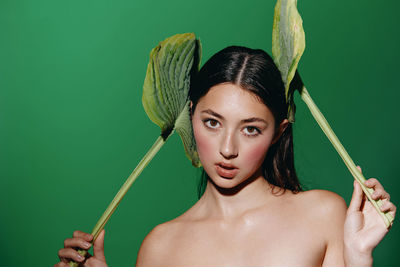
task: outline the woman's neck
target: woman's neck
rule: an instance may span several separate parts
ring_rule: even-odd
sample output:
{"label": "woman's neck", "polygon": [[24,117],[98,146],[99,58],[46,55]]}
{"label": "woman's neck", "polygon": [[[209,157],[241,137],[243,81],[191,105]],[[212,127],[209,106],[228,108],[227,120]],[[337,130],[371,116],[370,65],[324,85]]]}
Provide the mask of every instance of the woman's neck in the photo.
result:
{"label": "woman's neck", "polygon": [[207,217],[227,220],[236,218],[242,215],[247,211],[255,209],[265,205],[272,199],[272,188],[262,175],[257,175],[247,180],[242,184],[232,189],[220,188],[209,180],[205,191],[199,202],[200,206],[204,208],[203,212],[207,213]]}

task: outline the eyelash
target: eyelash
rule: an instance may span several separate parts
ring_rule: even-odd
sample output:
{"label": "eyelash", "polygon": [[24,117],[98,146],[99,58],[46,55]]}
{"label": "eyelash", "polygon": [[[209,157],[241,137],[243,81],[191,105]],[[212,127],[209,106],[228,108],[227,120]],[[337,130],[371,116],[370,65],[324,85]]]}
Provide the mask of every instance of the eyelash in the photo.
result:
{"label": "eyelash", "polygon": [[[256,130],[256,132],[255,134],[243,133],[247,136],[250,137],[254,137],[259,135],[260,133],[261,135],[261,130],[258,128],[254,126],[248,126],[243,129],[252,129]],[[204,125],[208,128],[212,130],[215,130],[217,126],[214,126],[214,127],[209,124],[211,122],[215,122],[219,124],[220,123],[216,120],[212,119],[207,119],[203,120]]]}
{"label": "eyelash", "polygon": [[248,126],[244,128],[246,129],[250,128],[256,130],[256,133],[254,134],[247,134],[245,133],[246,136],[252,137],[259,136],[257,135],[261,134],[261,130],[256,127],[252,126]]}
{"label": "eyelash", "polygon": [[203,120],[203,121],[206,127],[210,128],[211,129],[216,129],[216,126],[212,127],[213,126],[209,125],[209,122],[215,122],[219,124],[219,122],[213,119],[207,119]]}

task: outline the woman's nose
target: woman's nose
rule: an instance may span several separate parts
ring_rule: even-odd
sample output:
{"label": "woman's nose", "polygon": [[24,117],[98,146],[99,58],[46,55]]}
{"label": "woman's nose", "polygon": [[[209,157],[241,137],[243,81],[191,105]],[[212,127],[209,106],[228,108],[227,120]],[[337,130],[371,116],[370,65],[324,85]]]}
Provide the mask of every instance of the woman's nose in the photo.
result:
{"label": "woman's nose", "polygon": [[222,138],[220,148],[220,153],[224,158],[229,159],[236,158],[238,155],[238,149],[237,145],[235,141],[235,137],[233,133],[226,133]]}

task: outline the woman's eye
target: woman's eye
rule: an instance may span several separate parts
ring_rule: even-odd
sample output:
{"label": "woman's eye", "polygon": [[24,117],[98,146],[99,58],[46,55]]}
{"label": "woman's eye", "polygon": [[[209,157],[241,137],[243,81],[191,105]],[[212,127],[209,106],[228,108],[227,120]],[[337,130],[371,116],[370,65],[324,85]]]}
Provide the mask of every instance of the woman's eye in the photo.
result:
{"label": "woman's eye", "polygon": [[219,122],[215,120],[211,119],[207,119],[206,121],[205,119],[205,125],[210,128],[214,129],[218,127],[219,126]]}
{"label": "woman's eye", "polygon": [[244,133],[249,136],[254,136],[259,134],[260,133],[262,132],[257,128],[252,126],[249,126],[244,128]]}

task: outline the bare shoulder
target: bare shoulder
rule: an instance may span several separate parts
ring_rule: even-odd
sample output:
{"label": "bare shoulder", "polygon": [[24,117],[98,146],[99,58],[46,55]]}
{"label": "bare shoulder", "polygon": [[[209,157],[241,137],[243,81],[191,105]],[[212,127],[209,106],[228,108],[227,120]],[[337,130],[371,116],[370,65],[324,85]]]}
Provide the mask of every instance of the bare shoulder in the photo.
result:
{"label": "bare shoulder", "polygon": [[325,249],[323,260],[324,266],[343,266],[343,248],[344,224],[346,216],[347,206],[343,198],[339,195],[333,192],[325,190],[310,190],[298,194],[298,198],[303,205],[303,210],[311,222],[313,234],[321,239],[318,240],[324,241],[323,242]]}
{"label": "bare shoulder", "polygon": [[297,201],[299,201],[309,209],[311,204],[313,208],[312,210],[320,215],[326,215],[334,213],[338,213],[343,214],[347,209],[347,205],[343,198],[339,195],[333,192],[327,190],[323,190],[315,189],[316,190],[311,190],[298,193]]}
{"label": "bare shoulder", "polygon": [[188,236],[190,236],[193,226],[193,222],[198,221],[193,214],[193,207],[176,218],[170,221],[160,224],[153,228],[143,241],[139,250],[136,265],[138,267],[145,267],[149,266],[153,267],[160,266],[164,266],[168,265],[173,266],[174,257],[170,257],[178,251],[183,239]]}
{"label": "bare shoulder", "polygon": [[[162,265],[163,259],[168,256],[168,247],[171,246],[171,241],[175,235],[177,230],[177,223],[173,220],[168,222],[158,225],[150,231],[150,232],[145,238],[142,243],[138,253],[136,265],[137,267],[152,266],[158,266]],[[153,256],[157,254],[157,257]]]}
{"label": "bare shoulder", "polygon": [[310,191],[305,191],[294,194],[289,194],[288,202],[286,201],[293,213],[299,218],[301,217],[312,225],[312,227],[324,229],[328,227],[340,228],[343,227],[347,209],[346,203],[341,196],[333,192],[325,190],[308,190]]}
{"label": "bare shoulder", "polygon": [[296,194],[296,205],[298,205],[298,210],[311,221],[315,231],[319,231],[324,234],[326,240],[332,239],[335,235],[342,236],[343,227],[346,215],[347,207],[346,203],[341,196],[333,192],[325,190],[310,190]]}

